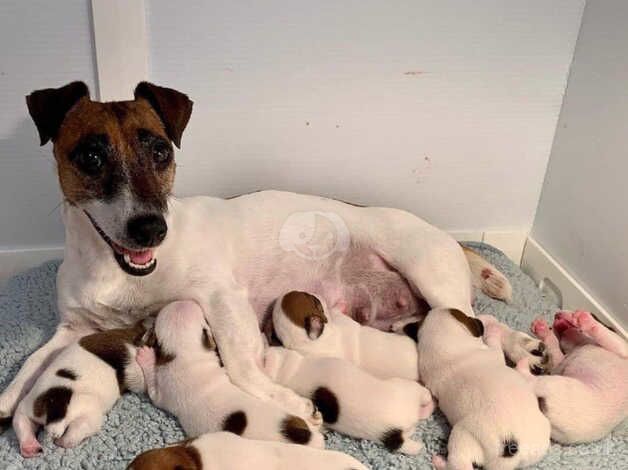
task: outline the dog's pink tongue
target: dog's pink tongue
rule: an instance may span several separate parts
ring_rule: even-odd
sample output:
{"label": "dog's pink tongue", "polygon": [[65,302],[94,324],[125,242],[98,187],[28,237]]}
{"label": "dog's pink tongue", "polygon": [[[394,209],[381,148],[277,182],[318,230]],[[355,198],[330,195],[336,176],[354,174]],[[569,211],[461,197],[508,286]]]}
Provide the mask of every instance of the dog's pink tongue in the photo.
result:
{"label": "dog's pink tongue", "polygon": [[129,251],[129,257],[131,261],[135,264],[140,265],[146,264],[152,260],[153,254],[152,250],[144,250],[146,251],[135,252]]}

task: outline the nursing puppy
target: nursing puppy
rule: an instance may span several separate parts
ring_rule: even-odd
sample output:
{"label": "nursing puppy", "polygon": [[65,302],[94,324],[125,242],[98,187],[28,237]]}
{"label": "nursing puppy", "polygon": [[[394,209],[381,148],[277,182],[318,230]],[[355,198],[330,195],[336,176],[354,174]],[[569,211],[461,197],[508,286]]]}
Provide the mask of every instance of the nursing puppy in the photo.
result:
{"label": "nursing puppy", "polygon": [[545,343],[550,358],[552,375],[537,377],[529,373],[526,359],[516,365],[532,383],[543,412],[548,418],[552,427],[551,436],[555,441],[566,444],[589,442],[603,438],[628,417],[628,345],[626,341],[596,319],[588,312],[581,311],[556,313],[552,330],[543,319],[536,319],[532,324],[532,332]]}
{"label": "nursing puppy", "polygon": [[29,392],[19,403],[13,418],[13,424],[20,446],[22,457],[34,457],[42,451],[35,434],[39,426],[44,426],[46,432],[54,438],[56,444],[65,447],[73,447],[100,430],[106,412],[113,406],[122,393],[128,389],[137,392],[144,391],[143,373],[135,361],[137,349],[145,330],[139,325],[134,328],[111,330],[86,336],[62,350],[39,377]]}
{"label": "nursing puppy", "polygon": [[383,379],[395,377],[418,381],[418,361],[416,344],[408,337],[385,332],[366,326],[361,325],[337,310],[328,311],[321,300],[316,296],[307,292],[291,291],[278,299],[275,303],[272,318],[275,334],[284,347],[294,350],[306,355],[338,357],[346,360],[375,376]]}
{"label": "nursing puppy", "polygon": [[329,428],[350,436],[380,441],[391,451],[398,451],[408,454],[417,454],[422,448],[422,444],[412,439],[418,420],[428,417],[433,410],[433,402],[430,392],[416,382],[396,378],[383,380],[374,377],[345,360],[329,357],[304,356],[297,352],[285,348],[271,347],[266,352],[265,370],[271,379],[295,391],[300,395],[311,399],[323,416],[323,421]]}
{"label": "nursing puppy", "polygon": [[146,451],[135,458],[129,466],[127,470],[169,470],[173,469],[198,470],[240,470],[247,469],[270,470],[359,470],[368,470],[365,466],[351,456],[335,451],[317,449],[298,445],[256,440],[247,440],[228,432],[207,433],[197,438],[167,447]]}
{"label": "nursing puppy", "polygon": [[470,470],[475,466],[481,466],[487,470],[508,470],[533,464],[541,459],[549,448],[550,426],[548,421],[539,409],[536,397],[528,383],[514,370],[505,365],[503,354],[499,347],[490,348],[482,342],[483,328],[482,322],[454,309],[434,309],[427,315],[418,331],[419,373],[423,382],[431,391],[452,426],[448,444],[448,459],[435,455],[433,462],[437,469]]}
{"label": "nursing puppy", "polygon": [[180,301],[167,305],[157,316],[154,328],[153,348],[146,347],[139,350],[137,360],[144,373],[148,394],[155,405],[175,415],[188,436],[194,437],[207,432],[227,431],[252,439],[283,441],[320,447],[324,447],[324,439],[321,433],[310,428],[302,418],[287,414],[271,402],[264,402],[243,391],[231,383],[220,361],[213,338],[200,306],[190,301]]}

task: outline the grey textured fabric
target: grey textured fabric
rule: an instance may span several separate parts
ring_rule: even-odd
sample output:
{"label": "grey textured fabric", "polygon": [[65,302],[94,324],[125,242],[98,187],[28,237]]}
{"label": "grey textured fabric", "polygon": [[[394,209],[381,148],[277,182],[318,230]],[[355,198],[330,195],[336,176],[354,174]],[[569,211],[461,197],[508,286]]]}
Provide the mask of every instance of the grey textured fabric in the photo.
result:
{"label": "grey textured fabric", "polygon": [[[55,447],[50,440],[43,437],[44,451],[42,457],[26,460],[21,458],[14,433],[9,429],[0,436],[0,469],[123,469],[138,452],[179,440],[184,436],[175,419],[151,405],[145,397],[127,393],[109,413],[102,431],[75,449],[68,450]],[[55,293],[55,278],[58,262],[50,262],[11,279],[0,292],[0,390],[8,383],[26,357],[51,336],[57,321]],[[526,330],[535,315],[545,315],[549,320],[556,307],[552,300],[543,297],[530,278],[498,251],[488,245],[469,243],[499,267],[513,283],[513,302],[509,305],[491,299],[479,293],[475,304],[476,312],[492,314],[514,327]],[[439,412],[419,426],[417,433],[425,443],[426,451],[416,457],[408,457],[390,453],[376,443],[356,440],[333,433],[327,435],[327,447],[347,452],[375,469],[431,469],[430,457],[435,453],[444,453],[447,441],[448,425]],[[543,469],[628,469],[628,431],[624,425],[602,441],[586,445],[570,446],[552,445],[551,451],[536,468]]]}

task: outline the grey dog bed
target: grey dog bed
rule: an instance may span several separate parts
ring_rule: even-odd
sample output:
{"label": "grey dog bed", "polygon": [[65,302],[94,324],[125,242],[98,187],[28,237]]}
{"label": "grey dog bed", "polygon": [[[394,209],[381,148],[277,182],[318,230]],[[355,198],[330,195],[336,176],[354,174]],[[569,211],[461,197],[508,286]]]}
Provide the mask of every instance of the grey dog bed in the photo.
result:
{"label": "grey dog bed", "polygon": [[[41,457],[25,460],[20,456],[15,434],[9,430],[0,435],[0,469],[123,469],[134,456],[143,451],[182,439],[184,436],[175,419],[154,407],[144,396],[126,394],[115,406],[108,416],[101,432],[76,448],[68,450],[55,447],[48,438],[43,438],[44,452]],[[58,321],[55,294],[55,276],[59,262],[50,262],[11,279],[0,292],[0,390],[5,387],[28,355],[51,336]],[[479,293],[475,304],[476,312],[492,314],[514,327],[526,330],[534,316],[543,315],[549,319],[557,307],[550,299],[544,298],[531,279],[501,253],[488,245],[468,243],[484,255],[508,276],[513,286],[513,302],[509,305],[491,299]],[[426,450],[415,458],[390,453],[376,443],[351,439],[332,432],[327,434],[327,447],[347,452],[375,469],[431,469],[430,457],[435,453],[445,453],[449,427],[441,414],[437,412],[418,427],[417,434],[425,443]],[[628,469],[628,431],[624,425],[602,441],[586,445],[568,446],[553,445],[548,455],[536,468],[543,469]]]}

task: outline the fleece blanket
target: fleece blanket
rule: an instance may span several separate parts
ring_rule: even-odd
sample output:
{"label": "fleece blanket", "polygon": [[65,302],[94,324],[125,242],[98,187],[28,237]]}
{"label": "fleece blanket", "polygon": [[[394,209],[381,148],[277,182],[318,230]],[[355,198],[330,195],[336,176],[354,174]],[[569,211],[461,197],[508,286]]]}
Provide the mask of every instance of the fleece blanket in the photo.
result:
{"label": "fleece blanket", "polygon": [[[20,469],[123,469],[135,455],[147,449],[182,440],[184,436],[174,417],[155,408],[143,395],[126,394],[109,413],[101,432],[74,449],[56,448],[49,438],[43,437],[44,453],[41,457],[25,460],[20,455],[15,435],[11,429],[0,435],[0,468],[9,470]],[[0,390],[6,386],[26,357],[51,336],[58,321],[55,294],[55,275],[60,262],[52,261],[13,278],[0,290]],[[557,307],[555,300],[543,296],[532,280],[495,248],[483,244],[469,243],[507,275],[513,286],[513,303],[507,304],[493,300],[479,292],[475,304],[476,312],[492,314],[514,327],[526,331],[532,319],[539,314],[550,320]],[[331,432],[327,434],[327,447],[347,452],[374,469],[380,470],[431,469],[430,459],[433,453],[445,453],[449,428],[443,416],[437,411],[431,418],[421,423],[416,434],[425,442],[425,451],[414,458],[390,453],[377,443],[353,439]],[[554,444],[545,458],[535,469],[628,469],[628,426],[623,425],[602,441],[584,445],[564,446]]]}

